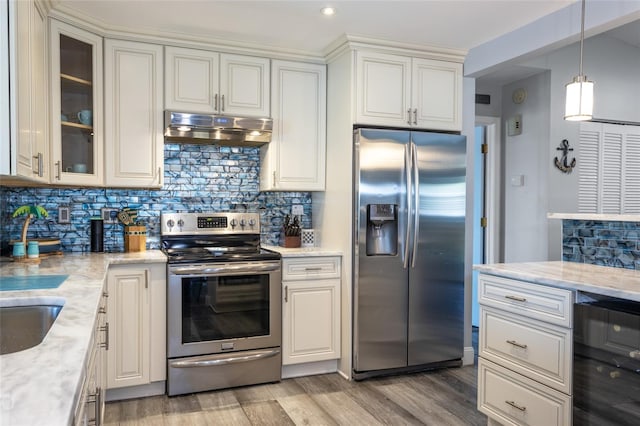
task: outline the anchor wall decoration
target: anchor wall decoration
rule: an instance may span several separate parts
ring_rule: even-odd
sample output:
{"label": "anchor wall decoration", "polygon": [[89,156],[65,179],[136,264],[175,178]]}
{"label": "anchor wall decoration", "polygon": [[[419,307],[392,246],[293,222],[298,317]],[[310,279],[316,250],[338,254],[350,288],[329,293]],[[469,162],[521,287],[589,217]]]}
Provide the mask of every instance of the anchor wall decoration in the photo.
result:
{"label": "anchor wall decoration", "polygon": [[576,165],[576,160],[574,157],[569,164],[568,160],[568,156],[569,152],[575,150],[569,147],[569,141],[565,138],[557,149],[555,150],[562,151],[562,157],[560,161],[557,156],[556,158],[555,156],[554,163],[557,168],[564,173],[571,173],[573,169]]}

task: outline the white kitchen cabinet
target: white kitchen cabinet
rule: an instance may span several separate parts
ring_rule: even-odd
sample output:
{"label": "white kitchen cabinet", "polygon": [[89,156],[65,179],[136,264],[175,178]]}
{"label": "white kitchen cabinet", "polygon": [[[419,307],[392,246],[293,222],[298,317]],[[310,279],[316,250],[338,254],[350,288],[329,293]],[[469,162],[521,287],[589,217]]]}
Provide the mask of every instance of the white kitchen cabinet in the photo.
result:
{"label": "white kitchen cabinet", "polygon": [[163,46],[137,42],[106,39],[104,48],[105,52],[105,167],[106,185],[110,187],[135,187],[158,188],[162,186],[164,165],[163,82]]}
{"label": "white kitchen cabinet", "polygon": [[361,124],[401,127],[412,127],[426,129],[460,131],[462,126],[461,118],[462,104],[462,64],[449,62],[367,51],[356,51],[356,123]]}
{"label": "white kitchen cabinet", "polygon": [[321,191],[325,189],[326,137],[326,67],[322,65],[274,60],[272,64],[272,98],[273,128],[272,141],[261,148],[261,165],[260,188],[263,191],[281,190],[286,191]]}
{"label": "white kitchen cabinet", "polygon": [[283,365],[288,365],[338,359],[340,355],[340,257],[323,257],[283,258],[283,339],[282,343]]}
{"label": "white kitchen cabinet", "polygon": [[149,264],[147,265],[119,265],[110,267],[108,273],[108,291],[109,295],[108,312],[109,333],[108,368],[107,388],[111,389],[148,384],[166,379],[166,283],[163,264]]}
{"label": "white kitchen cabinet", "polygon": [[[9,109],[6,117],[10,117],[10,123],[6,122],[11,142],[3,144],[1,173],[21,177],[40,182],[49,182],[49,171],[48,110],[47,106],[48,92],[48,65],[46,44],[47,36],[47,20],[45,8],[39,1],[29,0],[27,1],[10,1],[8,11],[8,36],[9,54],[8,85]],[[7,31],[6,26],[2,31]]]}
{"label": "white kitchen cabinet", "polygon": [[571,425],[573,322],[572,308],[574,297],[571,291],[480,273],[479,280],[480,324],[479,349],[478,409],[491,419],[503,424],[524,425]]}
{"label": "white kitchen cabinet", "polygon": [[169,110],[191,112],[260,117],[270,117],[270,95],[269,86],[270,78],[269,59],[249,56],[225,54],[202,50],[171,47],[165,47],[165,108]]}
{"label": "white kitchen cabinet", "polygon": [[102,117],[103,97],[103,61],[102,40],[100,36],[62,22],[51,20],[50,25],[51,91],[51,182],[55,184],[68,184],[94,186],[104,185],[104,154],[103,139],[104,133]]}
{"label": "white kitchen cabinet", "polygon": [[104,414],[107,364],[106,355],[108,348],[107,337],[108,339],[108,326],[106,320],[108,294],[105,283],[97,315],[89,349],[82,388],[75,412],[74,419],[74,425],[103,425]]}

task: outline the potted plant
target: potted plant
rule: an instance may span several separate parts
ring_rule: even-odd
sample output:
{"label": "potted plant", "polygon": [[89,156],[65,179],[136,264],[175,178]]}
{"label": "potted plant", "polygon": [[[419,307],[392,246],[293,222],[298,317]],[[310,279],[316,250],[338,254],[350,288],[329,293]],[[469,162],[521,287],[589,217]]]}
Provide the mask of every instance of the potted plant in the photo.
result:
{"label": "potted plant", "polygon": [[48,216],[48,211],[41,206],[29,205],[24,205],[19,207],[13,212],[12,217],[14,218],[20,216],[26,216],[22,228],[21,237],[20,241],[21,241],[26,245],[27,241],[26,240],[27,232],[30,222],[33,217],[40,219]]}

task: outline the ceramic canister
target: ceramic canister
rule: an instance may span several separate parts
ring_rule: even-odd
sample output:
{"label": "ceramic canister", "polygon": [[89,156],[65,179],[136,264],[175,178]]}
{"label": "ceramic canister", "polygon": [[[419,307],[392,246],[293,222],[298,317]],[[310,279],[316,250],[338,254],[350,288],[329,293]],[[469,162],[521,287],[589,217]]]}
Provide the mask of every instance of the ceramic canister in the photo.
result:
{"label": "ceramic canister", "polygon": [[25,249],[24,242],[15,242],[14,241],[13,246],[12,256],[16,258],[21,258],[25,256]]}
{"label": "ceramic canister", "polygon": [[30,241],[28,242],[27,251],[27,257],[30,258],[38,258],[39,256],[39,245],[38,241]]}

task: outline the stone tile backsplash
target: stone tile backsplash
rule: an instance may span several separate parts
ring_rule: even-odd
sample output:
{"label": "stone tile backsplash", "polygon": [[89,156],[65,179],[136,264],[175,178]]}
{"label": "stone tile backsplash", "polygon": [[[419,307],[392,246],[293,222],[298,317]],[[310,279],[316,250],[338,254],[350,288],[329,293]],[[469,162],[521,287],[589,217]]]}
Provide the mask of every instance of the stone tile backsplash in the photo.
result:
{"label": "stone tile backsplash", "polygon": [[640,269],[640,222],[599,221],[587,220],[576,220],[564,219],[562,223],[563,237],[563,260],[568,261],[631,269]]}
{"label": "stone tile backsplash", "polygon": [[[90,218],[101,214],[100,209],[104,207],[120,209],[128,206],[139,210],[138,219],[147,226],[147,247],[152,250],[160,247],[160,213],[182,211],[223,211],[234,210],[259,212],[261,217],[262,243],[278,245],[280,241],[280,229],[284,216],[291,211],[291,204],[302,204],[304,209],[303,228],[311,228],[311,194],[307,192],[259,192],[259,148],[249,147],[225,147],[214,145],[199,145],[165,144],[165,167],[163,188],[157,190],[96,188],[56,188],[0,187],[0,223],[2,248],[7,249],[9,240],[19,239],[24,218],[11,218],[12,212],[21,205],[42,205],[49,213],[49,218],[32,220],[28,234],[29,238],[59,238],[64,252],[86,252],[90,251],[89,232]],[[118,224],[104,224],[105,251],[124,251],[123,226]],[[71,224],[58,224],[58,206],[69,206]]]}

